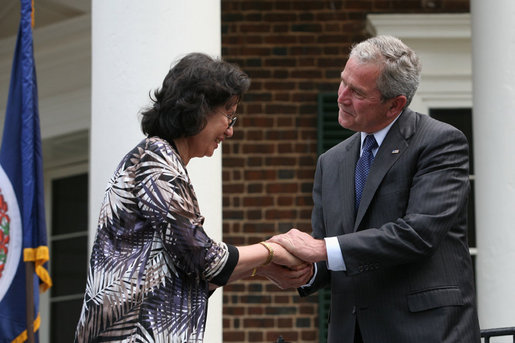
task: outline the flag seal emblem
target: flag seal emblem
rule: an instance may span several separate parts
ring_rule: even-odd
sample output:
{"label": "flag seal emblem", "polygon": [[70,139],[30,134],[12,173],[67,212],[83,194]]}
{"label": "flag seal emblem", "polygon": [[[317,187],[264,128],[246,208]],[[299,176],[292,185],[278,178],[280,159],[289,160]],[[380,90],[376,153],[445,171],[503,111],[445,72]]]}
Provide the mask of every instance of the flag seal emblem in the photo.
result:
{"label": "flag seal emblem", "polygon": [[22,251],[22,232],[21,219],[17,199],[10,181],[2,167],[0,165],[0,302],[9,288],[18,268]]}

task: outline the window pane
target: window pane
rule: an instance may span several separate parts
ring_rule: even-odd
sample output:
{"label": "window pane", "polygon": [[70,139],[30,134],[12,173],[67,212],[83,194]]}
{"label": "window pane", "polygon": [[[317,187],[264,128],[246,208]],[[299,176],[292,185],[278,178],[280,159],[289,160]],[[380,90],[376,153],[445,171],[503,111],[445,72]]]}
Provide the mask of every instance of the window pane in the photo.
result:
{"label": "window pane", "polygon": [[65,177],[52,180],[52,209],[50,245],[50,270],[53,281],[53,286],[50,290],[50,342],[73,342],[75,329],[79,318],[86,281],[87,272],[88,240],[88,173]]}
{"label": "window pane", "polygon": [[473,145],[472,118],[472,110],[469,108],[459,108],[455,109],[430,109],[430,116],[436,119],[449,124],[457,128],[464,133],[469,143],[470,174],[474,175]]}
{"label": "window pane", "polygon": [[63,234],[78,232],[87,232],[88,228],[88,204],[87,200],[88,196],[88,174],[83,174],[57,179],[52,182],[52,236]]}
{"label": "window pane", "polygon": [[50,341],[53,343],[69,343],[74,341],[75,330],[78,322],[82,305],[82,298],[79,299],[55,302],[51,304],[51,318],[50,322],[51,328],[51,337]]}
{"label": "window pane", "polygon": [[80,237],[60,240],[51,242],[51,250],[52,254],[51,263],[51,271],[54,284],[51,289],[52,293],[52,297],[77,294],[82,294],[85,288],[86,282],[87,250],[87,235]]}

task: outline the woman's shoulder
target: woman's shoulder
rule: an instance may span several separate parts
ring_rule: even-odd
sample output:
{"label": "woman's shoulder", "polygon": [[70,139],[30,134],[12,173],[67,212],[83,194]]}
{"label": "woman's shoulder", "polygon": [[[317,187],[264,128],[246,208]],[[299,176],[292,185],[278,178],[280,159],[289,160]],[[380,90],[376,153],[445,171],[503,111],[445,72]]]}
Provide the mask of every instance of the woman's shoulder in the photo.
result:
{"label": "woman's shoulder", "polygon": [[168,154],[169,155],[173,153],[174,149],[172,145],[167,141],[161,138],[154,136],[146,137],[135,147],[141,149],[148,151],[152,151],[160,153]]}
{"label": "woman's shoulder", "polygon": [[160,157],[174,160],[175,161],[181,162],[180,157],[175,148],[167,141],[161,138],[157,137],[147,137],[140,142],[131,153],[136,154],[141,156],[148,155],[156,157]]}
{"label": "woman's shoulder", "polygon": [[133,155],[138,161],[138,163],[145,163],[160,164],[168,169],[173,169],[179,174],[187,175],[186,169],[176,149],[167,141],[158,137],[148,137],[143,140],[138,145],[133,151]]}

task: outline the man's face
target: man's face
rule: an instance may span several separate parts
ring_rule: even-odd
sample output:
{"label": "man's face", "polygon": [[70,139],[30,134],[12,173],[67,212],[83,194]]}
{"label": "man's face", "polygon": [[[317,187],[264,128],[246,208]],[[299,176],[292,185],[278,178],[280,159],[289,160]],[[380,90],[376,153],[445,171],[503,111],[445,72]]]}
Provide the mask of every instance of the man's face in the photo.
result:
{"label": "man's face", "polygon": [[383,101],[376,83],[381,71],[380,65],[370,63],[359,63],[354,58],[350,58],[341,74],[341,82],[338,91],[338,105],[339,109],[338,122],[343,127],[355,131],[360,131],[368,133],[376,132],[387,126],[393,119],[387,116],[389,110],[391,106],[391,101],[387,100]]}

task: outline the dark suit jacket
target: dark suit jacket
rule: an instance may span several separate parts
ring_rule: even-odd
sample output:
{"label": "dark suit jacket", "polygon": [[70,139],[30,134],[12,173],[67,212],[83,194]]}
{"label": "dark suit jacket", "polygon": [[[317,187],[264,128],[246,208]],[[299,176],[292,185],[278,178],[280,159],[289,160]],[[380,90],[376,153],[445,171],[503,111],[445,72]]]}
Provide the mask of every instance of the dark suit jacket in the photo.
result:
{"label": "dark suit jacket", "polygon": [[319,238],[337,236],[347,269],[337,272],[328,270],[325,262],[319,263],[317,276],[312,287],[298,290],[303,295],[308,295],[327,285],[331,287],[331,301],[328,342],[333,343],[353,343],[355,324],[357,319],[365,343],[413,343],[480,342],[472,267],[466,236],[467,202],[469,191],[468,146],[465,136],[457,129],[424,115],[406,109],[392,126],[377,153],[368,177],[357,214],[354,209],[354,171],[360,148],[360,136],[358,132],[319,157],[313,191],[314,207],[312,215],[313,236]]}

